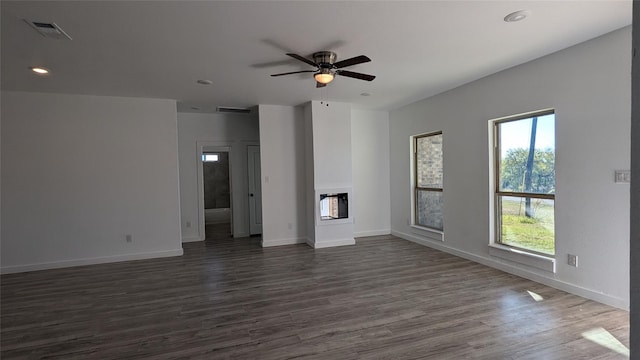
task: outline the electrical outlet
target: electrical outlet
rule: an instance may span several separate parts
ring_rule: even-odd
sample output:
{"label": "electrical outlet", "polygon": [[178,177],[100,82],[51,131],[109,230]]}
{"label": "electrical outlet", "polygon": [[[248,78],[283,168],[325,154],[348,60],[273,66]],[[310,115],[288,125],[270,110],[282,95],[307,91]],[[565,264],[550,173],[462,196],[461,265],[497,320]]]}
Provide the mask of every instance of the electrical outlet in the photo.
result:
{"label": "electrical outlet", "polygon": [[568,265],[575,267],[578,267],[578,256],[576,255],[568,254]]}
{"label": "electrical outlet", "polygon": [[186,221],[186,226],[187,228],[191,228],[191,222],[190,221]]}
{"label": "electrical outlet", "polygon": [[291,230],[292,230],[292,223],[288,223],[288,229]]}
{"label": "electrical outlet", "polygon": [[132,236],[131,234],[127,234],[126,236],[125,234],[125,239],[127,243],[131,243],[132,241]]}

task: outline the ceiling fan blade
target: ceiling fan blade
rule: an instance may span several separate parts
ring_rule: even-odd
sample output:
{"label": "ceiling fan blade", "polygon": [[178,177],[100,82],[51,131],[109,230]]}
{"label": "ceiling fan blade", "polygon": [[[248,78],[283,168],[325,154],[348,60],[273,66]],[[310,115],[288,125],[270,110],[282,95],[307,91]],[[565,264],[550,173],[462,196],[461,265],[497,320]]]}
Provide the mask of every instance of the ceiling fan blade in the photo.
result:
{"label": "ceiling fan blade", "polygon": [[375,76],[361,73],[342,70],[338,70],[337,72],[336,70],[336,75],[344,76],[358,79],[367,81],[371,81],[375,79]]}
{"label": "ceiling fan blade", "polygon": [[292,53],[288,53],[285,55],[287,55],[294,58],[298,60],[306,63],[312,66],[317,67],[319,66],[314,62],[309,59],[306,58],[297,54]]}
{"label": "ceiling fan blade", "polygon": [[302,71],[287,72],[285,73],[273,74],[270,76],[275,77],[280,76],[293,74],[304,73],[314,72],[317,70],[304,70]]}
{"label": "ceiling fan blade", "polygon": [[328,85],[323,83],[318,82],[317,81],[316,88],[326,87]]}
{"label": "ceiling fan blade", "polygon": [[371,61],[371,59],[364,55],[360,55],[355,57],[339,61],[333,64],[336,68],[340,69],[341,68],[350,66]]}

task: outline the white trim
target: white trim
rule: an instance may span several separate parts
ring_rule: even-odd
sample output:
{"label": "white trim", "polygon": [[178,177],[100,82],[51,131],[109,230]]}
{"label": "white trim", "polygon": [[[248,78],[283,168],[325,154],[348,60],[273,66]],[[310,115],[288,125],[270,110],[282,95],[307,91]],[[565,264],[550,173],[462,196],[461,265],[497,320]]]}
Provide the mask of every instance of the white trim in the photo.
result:
{"label": "white trim", "polygon": [[[407,221],[407,225],[419,230],[414,233],[439,241],[444,241],[444,230],[437,230],[416,224],[416,164],[417,150],[416,143],[416,139],[420,137],[432,136],[438,134],[442,135],[444,140],[444,133],[443,129],[438,131],[433,131],[420,134],[410,135],[409,138],[409,147],[410,175],[409,179],[410,205],[410,217]],[[442,158],[443,162],[443,173],[444,171],[444,146],[443,148]],[[442,194],[444,198],[444,185],[443,183]],[[420,230],[426,231],[422,234]],[[428,234],[425,232],[430,232],[434,234]],[[443,225],[444,223],[444,213],[443,215]]]}
{"label": "white trim", "polygon": [[204,241],[204,240],[199,238],[199,236],[190,236],[192,237],[187,237],[182,239],[182,242],[185,243],[193,242]]}
{"label": "white trim", "polygon": [[422,236],[431,240],[435,240],[437,241],[444,242],[444,231],[429,228],[413,224],[410,225],[412,233],[417,235]]}
{"label": "white trim", "polygon": [[306,243],[315,249],[326,248],[331,247],[342,246],[355,245],[355,239],[351,238],[347,238],[349,239],[339,239],[327,241],[317,242],[319,241],[311,242],[307,239]]}
{"label": "white trim", "polygon": [[[496,124],[508,121],[516,121],[528,119],[535,116],[542,115],[555,115],[555,109],[552,108],[535,111],[531,111],[519,114],[488,120],[489,170],[489,237],[490,241],[488,255],[528,266],[555,274],[556,270],[556,263],[555,258],[540,255],[506,246],[499,243],[498,239],[500,232],[499,214],[497,214],[497,204],[500,199],[500,195],[496,194],[496,165],[496,153],[498,149],[498,144],[499,138]],[[556,214],[554,210],[554,219]]]}
{"label": "white trim", "polygon": [[181,247],[180,249],[142,253],[138,253],[118,255],[102,257],[88,258],[42,263],[12,266],[8,266],[0,268],[0,273],[5,274],[24,272],[42,270],[80,266],[107,263],[157,258],[179,256],[184,255]]}
{"label": "white trim", "polygon": [[396,236],[409,241],[422,245],[435,248],[439,250],[446,251],[439,248],[437,244],[443,242],[436,239],[433,239],[428,237],[416,236],[416,234],[412,234],[400,232],[392,230],[390,235]]}
{"label": "white trim", "polygon": [[552,107],[553,108],[549,108],[538,110],[534,110],[518,114],[505,116],[488,120],[490,122],[504,122],[507,120],[516,120],[514,121],[526,119],[532,117],[536,115],[542,116],[551,114],[551,113],[555,114],[556,109]]}
{"label": "white trim", "polygon": [[579,286],[538,274],[531,271],[515,265],[494,259],[487,258],[463,251],[458,250],[447,246],[442,243],[434,241],[429,241],[418,238],[412,235],[392,230],[391,235],[448,253],[469,260],[527,279],[585,298],[628,311],[629,309],[629,300],[617,297],[590,289]]}
{"label": "white trim", "polygon": [[386,228],[388,229],[372,230],[367,231],[355,232],[353,233],[354,238],[360,237],[379,236],[384,235],[388,235],[391,233],[390,229]]}
{"label": "white trim", "polygon": [[289,245],[300,244],[304,244],[308,241],[307,240],[306,238],[291,238],[287,239],[278,239],[265,241],[264,239],[262,242],[262,247],[269,247],[280,246]]}
{"label": "white trim", "polygon": [[499,244],[491,243],[493,244],[489,244],[489,255],[539,269],[547,272],[556,273],[556,263],[555,258],[553,258],[531,253]]}

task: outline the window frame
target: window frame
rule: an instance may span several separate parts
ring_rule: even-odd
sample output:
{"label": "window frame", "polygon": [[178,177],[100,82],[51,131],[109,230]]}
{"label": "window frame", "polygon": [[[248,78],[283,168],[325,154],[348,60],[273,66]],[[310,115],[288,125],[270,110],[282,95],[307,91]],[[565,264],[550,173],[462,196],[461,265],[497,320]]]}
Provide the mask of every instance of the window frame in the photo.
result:
{"label": "window frame", "polygon": [[425,187],[420,187],[418,179],[418,139],[439,135],[443,135],[443,131],[437,131],[413,136],[413,205],[414,203],[413,212],[413,225],[434,231],[440,232],[444,232],[444,218],[442,222],[442,228],[431,227],[431,226],[420,224],[418,221],[418,191],[430,191],[443,193],[444,183],[441,188]]}
{"label": "window frame", "polygon": [[[556,255],[556,239],[554,230],[554,254],[550,254],[530,249],[508,244],[502,242],[502,202],[500,201],[502,197],[516,197],[537,199],[552,200],[554,205],[554,218],[555,216],[555,192],[551,194],[532,193],[511,191],[504,191],[500,189],[501,179],[500,173],[501,167],[501,150],[500,141],[501,137],[500,130],[500,124],[528,119],[535,117],[539,117],[554,114],[554,130],[556,125],[555,118],[555,109],[547,109],[503,118],[492,121],[493,143],[493,174],[494,178],[493,195],[494,236],[493,243],[528,253],[554,259]],[[554,158],[556,156],[554,147]]]}

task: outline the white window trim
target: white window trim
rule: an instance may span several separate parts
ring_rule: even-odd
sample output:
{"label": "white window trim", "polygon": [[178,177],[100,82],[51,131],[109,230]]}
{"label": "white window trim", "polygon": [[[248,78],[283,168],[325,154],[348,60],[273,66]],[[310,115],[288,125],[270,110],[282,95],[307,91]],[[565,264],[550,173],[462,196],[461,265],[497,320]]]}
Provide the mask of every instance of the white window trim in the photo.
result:
{"label": "white window trim", "polygon": [[[438,134],[444,134],[444,131],[440,130],[440,131],[429,132],[410,136],[410,194],[411,204],[410,218],[407,225],[414,229],[414,234],[423,236],[424,238],[440,241],[444,241],[444,225],[442,230],[423,226],[416,223],[416,197],[415,199],[416,177],[415,158],[417,149],[416,148],[416,138]],[[444,183],[443,185],[443,197],[444,195]],[[444,223],[444,213],[443,215],[443,225]]]}
{"label": "white window trim", "polygon": [[517,263],[553,273],[556,273],[556,255],[550,255],[546,256],[518,248],[507,246],[497,242],[496,232],[498,227],[497,216],[495,209],[497,196],[495,190],[496,189],[495,164],[496,128],[495,123],[509,119],[519,117],[525,118],[546,112],[555,112],[555,109],[549,108],[493,119],[488,121],[488,140],[489,168],[489,234],[489,255]]}
{"label": "white window trim", "polygon": [[523,250],[507,246],[494,242],[489,245],[489,255],[521,264],[541,270],[547,271],[552,273],[556,273],[556,259],[549,257],[533,253]]}
{"label": "white window trim", "polygon": [[444,231],[439,230],[418,225],[414,224],[410,224],[412,234],[414,234],[422,237],[429,240],[433,240],[437,241],[444,242]]}

